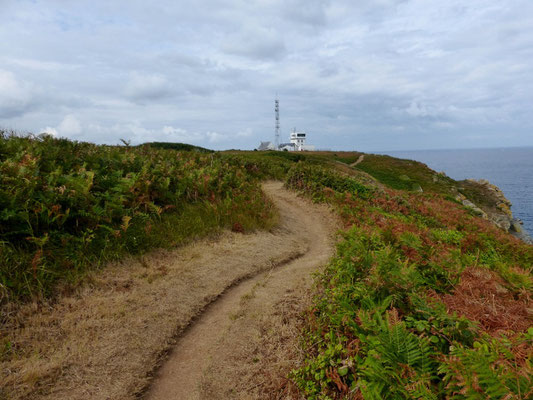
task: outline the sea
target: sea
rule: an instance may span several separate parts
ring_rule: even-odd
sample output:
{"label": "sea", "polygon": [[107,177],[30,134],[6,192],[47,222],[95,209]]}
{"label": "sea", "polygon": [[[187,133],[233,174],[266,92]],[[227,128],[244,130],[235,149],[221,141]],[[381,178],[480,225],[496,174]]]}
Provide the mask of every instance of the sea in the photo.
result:
{"label": "sea", "polygon": [[379,152],[379,154],[386,154],[394,157],[419,161],[426,164],[435,171],[442,171],[455,180],[472,179],[486,179],[500,188],[512,204],[511,209],[514,217],[522,220],[524,229],[533,237],[533,147],[517,148],[468,149],[452,150],[428,150]]}

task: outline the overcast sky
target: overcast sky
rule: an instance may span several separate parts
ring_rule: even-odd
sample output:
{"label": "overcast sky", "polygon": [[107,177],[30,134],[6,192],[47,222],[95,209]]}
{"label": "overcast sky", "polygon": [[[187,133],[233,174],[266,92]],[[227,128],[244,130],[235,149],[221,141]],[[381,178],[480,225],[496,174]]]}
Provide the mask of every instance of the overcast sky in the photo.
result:
{"label": "overcast sky", "polygon": [[410,149],[533,146],[533,0],[233,0],[161,1],[115,0],[0,0],[0,127],[26,132],[49,132],[59,136],[91,142],[117,144],[122,137],[135,144],[147,141],[171,141],[191,143],[215,149],[258,147],[259,140],[274,140],[274,97],[279,93],[282,137],[285,142],[292,127],[308,132],[309,142],[320,148],[372,151]]}

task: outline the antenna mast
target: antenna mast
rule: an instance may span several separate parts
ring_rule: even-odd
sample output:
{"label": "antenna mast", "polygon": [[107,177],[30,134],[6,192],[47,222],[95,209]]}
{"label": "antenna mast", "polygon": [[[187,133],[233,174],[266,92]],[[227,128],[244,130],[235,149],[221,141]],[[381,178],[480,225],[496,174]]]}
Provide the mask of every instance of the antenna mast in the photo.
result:
{"label": "antenna mast", "polygon": [[279,100],[277,95],[276,93],[275,106],[275,149],[278,150],[279,148],[280,125],[279,112]]}

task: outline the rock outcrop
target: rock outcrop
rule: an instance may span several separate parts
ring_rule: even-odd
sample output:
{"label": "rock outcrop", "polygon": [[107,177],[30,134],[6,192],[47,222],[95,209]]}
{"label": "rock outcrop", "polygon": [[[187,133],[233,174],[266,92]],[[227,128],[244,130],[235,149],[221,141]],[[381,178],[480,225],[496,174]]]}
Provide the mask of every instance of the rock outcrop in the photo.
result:
{"label": "rock outcrop", "polygon": [[[471,209],[474,213],[483,218],[488,220],[500,228],[527,243],[533,244],[533,240],[529,234],[522,228],[522,221],[514,218],[511,209],[512,204],[505,196],[501,189],[484,179],[476,180],[468,179],[461,182],[463,187],[459,189],[460,193],[456,196],[456,200],[460,202],[466,207]],[[462,193],[468,193],[473,187],[478,195],[478,201],[474,204],[475,199],[469,198]]]}

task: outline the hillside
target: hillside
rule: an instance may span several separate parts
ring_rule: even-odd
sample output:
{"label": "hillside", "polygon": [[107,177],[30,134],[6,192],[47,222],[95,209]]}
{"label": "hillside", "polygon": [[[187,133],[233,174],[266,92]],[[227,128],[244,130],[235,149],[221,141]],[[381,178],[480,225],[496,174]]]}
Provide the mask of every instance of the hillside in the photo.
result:
{"label": "hillside", "polygon": [[[355,152],[216,152],[186,151],[158,146],[99,146],[43,136],[18,137],[3,132],[0,136],[0,301],[2,311],[0,349],[4,386],[0,388],[0,398],[44,398],[57,390],[59,380],[69,376],[69,367],[61,361],[49,338],[38,343],[24,340],[39,334],[40,316],[69,309],[80,299],[87,303],[105,287],[109,262],[137,256],[141,266],[120,268],[122,279],[113,282],[113,297],[159,281],[183,282],[180,272],[163,263],[145,264],[157,248],[178,249],[226,229],[237,235],[272,231],[284,213],[260,189],[264,179],[285,180],[286,187],[318,203],[326,203],[343,223],[337,252],[317,279],[315,294],[302,326],[303,342],[299,357],[292,357],[290,379],[256,382],[253,374],[245,382],[263,397],[280,395],[313,399],[342,398],[386,399],[433,398],[530,398],[532,393],[531,370],[532,343],[531,306],[533,247],[511,235],[513,218],[500,192],[483,182],[458,182],[417,162]],[[202,294],[202,284],[214,279],[215,271],[198,281],[198,296],[177,333],[170,322],[160,342],[145,356],[155,361],[180,331],[218,294]],[[114,327],[114,319],[139,317],[126,306],[118,313],[99,301],[92,317],[97,322],[99,313],[106,314]],[[151,372],[141,369],[131,378],[138,381],[124,388],[132,397]],[[23,373],[38,358],[43,379]],[[143,334],[142,325],[128,333],[135,344]],[[117,349],[117,361],[137,356]],[[157,313],[145,320],[157,329]],[[86,370],[74,370],[83,381]],[[158,306],[155,300],[144,305],[149,308]],[[50,326],[61,325],[59,315]],[[101,334],[95,322],[94,334]],[[259,389],[268,387],[268,396]],[[73,337],[83,337],[83,330]]]}
{"label": "hillside", "polygon": [[[308,317],[306,349],[311,355],[292,375],[293,381],[306,398],[363,398],[367,399],[406,398],[506,398],[529,398],[532,392],[530,359],[532,354],[531,303],[533,249],[476,215],[474,211],[433,192],[377,190],[355,185],[351,178],[338,179],[331,171],[315,169],[301,165],[289,172],[288,185],[336,208],[347,227],[337,253],[319,279],[320,288]],[[386,175],[408,172],[391,168]]]}
{"label": "hillside", "polygon": [[211,150],[201,147],[183,143],[163,142],[148,142],[139,146],[148,146],[152,148],[167,149],[181,151],[194,151],[202,153],[213,153],[213,150]]}
{"label": "hillside", "polygon": [[[102,146],[53,138],[49,136],[23,137],[0,133],[0,302],[54,295],[58,283],[75,285],[86,271],[129,254],[141,254],[152,248],[175,246],[223,227],[233,227],[242,230],[268,226],[275,216],[259,187],[257,173],[243,171],[238,160],[218,154],[206,154],[196,151],[175,151],[144,146],[138,147]],[[278,171],[272,170],[268,175],[274,177]]]}

